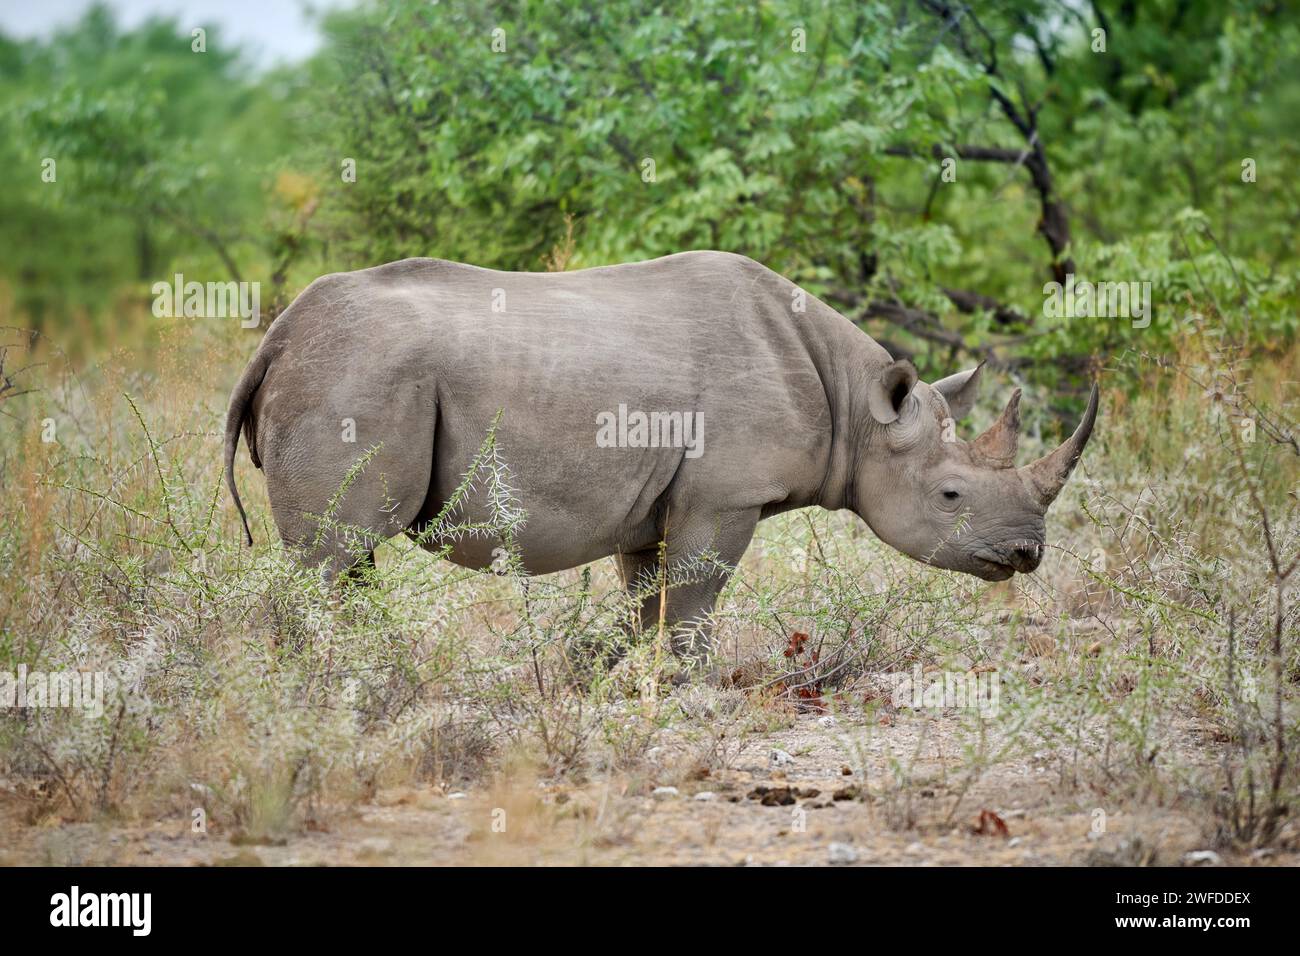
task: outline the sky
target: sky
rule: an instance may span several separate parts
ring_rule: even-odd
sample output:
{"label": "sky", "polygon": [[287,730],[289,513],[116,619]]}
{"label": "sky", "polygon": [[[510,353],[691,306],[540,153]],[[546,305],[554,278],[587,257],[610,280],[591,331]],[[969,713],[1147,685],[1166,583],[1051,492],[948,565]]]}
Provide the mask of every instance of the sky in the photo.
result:
{"label": "sky", "polygon": [[[313,12],[352,5],[354,0],[108,0],[106,5],[113,10],[122,26],[130,28],[152,15],[175,16],[183,26],[197,26],[214,23],[255,62],[263,66],[302,60],[316,50],[320,42]],[[0,0],[0,32],[15,38],[47,37],[60,28],[76,22],[95,0]]]}

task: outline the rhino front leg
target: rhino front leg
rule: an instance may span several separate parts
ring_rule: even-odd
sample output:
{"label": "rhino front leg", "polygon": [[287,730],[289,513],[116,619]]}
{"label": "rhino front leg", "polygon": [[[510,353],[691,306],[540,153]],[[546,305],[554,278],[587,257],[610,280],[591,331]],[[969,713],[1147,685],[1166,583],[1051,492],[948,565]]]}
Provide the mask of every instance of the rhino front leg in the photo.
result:
{"label": "rhino front leg", "polygon": [[694,515],[678,523],[670,518],[663,550],[666,568],[661,568],[660,548],[656,547],[618,556],[620,575],[629,592],[640,601],[640,623],[643,634],[654,633],[659,628],[661,592],[667,595],[663,621],[674,651],[689,667],[704,663],[713,649],[711,616],[720,593],[750,543],[760,514],[757,509],[720,514]]}

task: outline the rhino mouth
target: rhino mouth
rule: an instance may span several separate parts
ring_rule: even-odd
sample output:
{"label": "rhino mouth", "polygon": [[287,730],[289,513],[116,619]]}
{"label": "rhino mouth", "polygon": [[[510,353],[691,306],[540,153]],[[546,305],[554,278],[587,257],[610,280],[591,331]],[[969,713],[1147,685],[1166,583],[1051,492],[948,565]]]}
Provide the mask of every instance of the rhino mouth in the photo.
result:
{"label": "rhino mouth", "polygon": [[1003,581],[1012,577],[1016,572],[1016,568],[998,561],[985,558],[977,557],[976,559],[979,563],[979,568],[975,571],[975,575],[986,581]]}
{"label": "rhino mouth", "polygon": [[1016,573],[1028,574],[1037,570],[1043,558],[1044,548],[1042,541],[1036,538],[1027,538],[1011,542],[1003,547],[977,549],[973,556],[988,573],[976,573],[990,580],[1004,580]]}
{"label": "rhino mouth", "polygon": [[1020,556],[1016,551],[1004,555],[1000,550],[980,549],[972,555],[978,566],[974,573],[982,579],[990,581],[1002,581],[1011,578],[1015,573],[1033,570],[1031,566],[1019,560]]}

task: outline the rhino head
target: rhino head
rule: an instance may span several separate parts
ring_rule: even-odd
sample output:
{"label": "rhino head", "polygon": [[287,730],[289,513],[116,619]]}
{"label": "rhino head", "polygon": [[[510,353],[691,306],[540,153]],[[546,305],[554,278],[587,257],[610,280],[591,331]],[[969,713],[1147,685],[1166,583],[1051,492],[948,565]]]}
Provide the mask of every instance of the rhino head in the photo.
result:
{"label": "rhino head", "polygon": [[913,558],[937,567],[969,573],[990,581],[1008,580],[1015,572],[1032,573],[1042,561],[1045,543],[1044,515],[1076,465],[1092,433],[1098,407],[1098,388],[1094,384],[1085,415],[1073,434],[1050,454],[1028,465],[1016,467],[1020,390],[1016,389],[996,422],[970,443],[955,437],[954,422],[968,414],[974,403],[983,365],[930,384],[920,382],[912,364],[898,360],[885,366],[868,381],[867,406],[874,424],[858,466],[857,511],[883,541]]}

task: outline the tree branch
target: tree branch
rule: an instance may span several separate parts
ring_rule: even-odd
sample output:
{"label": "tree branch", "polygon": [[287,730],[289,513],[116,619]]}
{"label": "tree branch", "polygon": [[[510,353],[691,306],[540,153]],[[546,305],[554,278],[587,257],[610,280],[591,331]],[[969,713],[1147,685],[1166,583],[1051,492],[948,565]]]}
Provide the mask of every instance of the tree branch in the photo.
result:
{"label": "tree branch", "polygon": [[[1025,137],[1027,154],[1021,161],[1030,172],[1033,183],[1040,197],[1041,215],[1037,229],[1047,243],[1052,255],[1052,273],[1056,281],[1064,283],[1067,275],[1075,271],[1074,263],[1068,252],[1071,240],[1068,212],[1056,194],[1052,175],[1044,147],[1038,134],[1037,109],[1028,103],[1022,87],[1020,93],[1024,109],[1016,106],[995,81],[1006,81],[999,70],[994,39],[968,5],[960,4],[955,7],[943,0],[922,0],[922,4],[933,16],[944,19],[946,29],[952,29],[960,49],[967,58],[979,65],[990,80],[988,91],[1007,119]],[[978,56],[965,36],[965,23],[971,23],[987,43],[987,54]],[[999,155],[972,155],[964,158],[1010,161]]]}
{"label": "tree branch", "polygon": [[943,293],[963,314],[970,314],[982,310],[988,310],[1001,326],[1032,324],[1030,318],[1017,310],[989,296],[974,291],[945,287],[940,287]]}
{"label": "tree branch", "polygon": [[[876,300],[868,301],[859,293],[845,289],[831,289],[825,294],[829,301],[854,310],[857,314],[850,319],[856,323],[869,319],[879,319],[897,326],[917,338],[960,352],[966,353],[986,362],[993,368],[1006,369],[1022,364],[1019,360],[1008,360],[999,355],[992,344],[974,346],[967,344],[961,335],[946,328],[934,313],[895,302]],[[891,347],[890,352],[899,357]]]}

